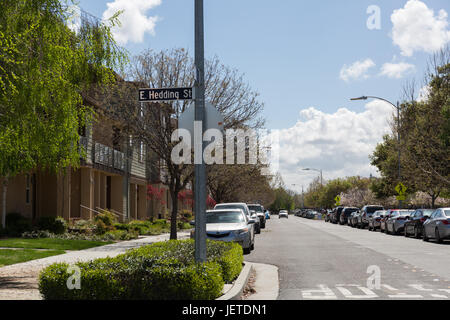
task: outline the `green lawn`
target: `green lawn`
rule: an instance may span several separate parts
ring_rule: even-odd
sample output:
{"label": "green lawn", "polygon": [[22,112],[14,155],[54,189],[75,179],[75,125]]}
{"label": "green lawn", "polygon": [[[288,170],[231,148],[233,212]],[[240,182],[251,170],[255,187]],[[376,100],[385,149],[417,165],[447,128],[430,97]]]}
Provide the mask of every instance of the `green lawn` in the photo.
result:
{"label": "green lawn", "polygon": [[66,250],[81,250],[113,243],[114,242],[108,241],[100,241],[78,240],[59,239],[47,238],[32,239],[16,238],[9,239],[0,239],[0,248],[16,248],[39,249]]}
{"label": "green lawn", "polygon": [[47,257],[62,254],[66,252],[62,250],[48,250],[42,251],[30,249],[21,249],[17,250],[9,249],[0,249],[0,267],[4,266],[23,262],[31,260],[39,259]]}

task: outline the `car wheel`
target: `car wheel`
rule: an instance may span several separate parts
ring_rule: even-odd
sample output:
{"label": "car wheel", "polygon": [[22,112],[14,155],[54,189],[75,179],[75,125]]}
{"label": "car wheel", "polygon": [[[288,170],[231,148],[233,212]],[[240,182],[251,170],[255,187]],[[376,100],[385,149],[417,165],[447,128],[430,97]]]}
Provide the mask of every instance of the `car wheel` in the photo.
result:
{"label": "car wheel", "polygon": [[422,230],[422,237],[423,241],[428,242],[429,239],[428,238],[426,235],[426,232],[424,227]]}
{"label": "car wheel", "polygon": [[255,249],[255,245],[254,241],[251,245],[250,250],[254,250]]}
{"label": "car wheel", "polygon": [[435,239],[437,243],[442,243],[443,241],[441,237],[440,236],[438,228],[436,228],[435,231]]}
{"label": "car wheel", "polygon": [[404,236],[407,237],[408,237],[407,228],[405,225],[404,230]]}
{"label": "car wheel", "polygon": [[247,248],[243,248],[244,255],[245,254],[250,254],[251,252],[251,248],[249,247]]}
{"label": "car wheel", "polygon": [[414,227],[414,235],[417,240],[419,237],[419,232],[418,227]]}

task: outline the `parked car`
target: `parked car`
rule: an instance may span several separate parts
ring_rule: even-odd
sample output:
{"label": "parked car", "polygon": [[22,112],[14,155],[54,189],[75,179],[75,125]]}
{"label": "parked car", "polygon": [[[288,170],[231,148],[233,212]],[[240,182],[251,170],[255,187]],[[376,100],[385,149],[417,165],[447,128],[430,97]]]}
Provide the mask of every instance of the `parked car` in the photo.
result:
{"label": "parked car", "polygon": [[404,225],[408,218],[414,211],[410,210],[393,210],[388,218],[385,223],[386,223],[386,234],[393,234],[395,235],[403,231]]}
{"label": "parked car", "polygon": [[258,204],[247,204],[248,208],[255,211],[260,221],[260,228],[264,229],[266,224],[266,217],[264,213],[264,208],[262,205]]}
{"label": "parked car", "polygon": [[315,219],[316,216],[320,214],[319,213],[313,210],[309,210],[309,212],[308,210],[305,216],[308,219]]}
{"label": "parked car", "polygon": [[284,218],[288,218],[289,216],[289,214],[287,210],[280,210],[279,213],[279,219]]}
{"label": "parked car", "polygon": [[442,243],[444,239],[450,239],[450,208],[441,208],[434,211],[430,217],[430,218],[426,220],[423,224],[423,240],[427,242],[430,238],[434,238],[437,243]]}
{"label": "parked car", "polygon": [[387,211],[383,210],[379,210],[375,212],[369,217],[368,231],[375,231],[381,227],[381,221],[387,213]]}
{"label": "parked car", "polygon": [[[218,241],[233,242],[239,243],[243,248],[244,253],[249,254],[254,249],[255,241],[255,235],[253,226],[257,220],[247,218],[249,217],[240,209],[224,209],[222,210],[208,210],[206,213],[206,229],[207,239]],[[191,232],[191,239],[195,236],[194,232]],[[195,220],[190,223],[195,226]]]}
{"label": "parked car", "polygon": [[[256,213],[253,217],[246,203],[220,203],[222,204],[218,204],[214,207],[215,211],[217,209],[242,209],[247,216],[249,220],[252,219],[257,218]],[[261,229],[260,226],[260,219],[255,219],[257,220],[255,224],[255,234],[259,234]]]}
{"label": "parked car", "polygon": [[330,222],[330,217],[331,213],[332,212],[328,211],[327,212],[325,215],[325,220],[324,218],[325,222]]}
{"label": "parked car", "polygon": [[414,211],[404,225],[404,233],[405,237],[412,235],[416,238],[418,238],[422,237],[422,234],[423,224],[431,215],[435,210],[433,209],[416,209],[418,210]]}
{"label": "parked car", "polygon": [[364,229],[368,226],[369,218],[373,213],[380,210],[384,210],[384,207],[376,205],[365,205],[361,210],[361,214],[359,220],[359,227],[363,229]]}
{"label": "parked car", "polygon": [[354,215],[358,212],[356,211],[355,211],[351,213],[348,218],[347,221],[348,226],[349,226],[353,227],[352,222]]}
{"label": "parked car", "polygon": [[345,207],[342,211],[340,215],[339,222],[340,225],[343,225],[348,224],[348,219],[351,214],[352,213],[360,210],[358,209],[360,208],[352,207]]}
{"label": "parked car", "polygon": [[339,206],[334,209],[332,214],[331,217],[331,221],[333,224],[337,224],[339,222],[340,216],[341,213],[344,208],[343,206]]}
{"label": "parked car", "polygon": [[389,209],[381,220],[380,223],[380,232],[384,233],[385,231],[386,233],[386,222],[389,218],[391,214],[395,209]]}
{"label": "parked car", "polygon": [[353,212],[351,218],[350,217],[351,221],[350,219],[351,226],[354,228],[357,228],[358,226],[360,214],[360,211],[355,211],[357,212]]}

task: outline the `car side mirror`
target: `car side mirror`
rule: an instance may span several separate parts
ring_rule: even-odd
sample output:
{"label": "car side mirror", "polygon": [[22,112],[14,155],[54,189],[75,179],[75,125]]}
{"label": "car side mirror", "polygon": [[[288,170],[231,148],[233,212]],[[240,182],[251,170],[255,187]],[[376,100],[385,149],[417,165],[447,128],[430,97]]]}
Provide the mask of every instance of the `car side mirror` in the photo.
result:
{"label": "car side mirror", "polygon": [[255,224],[256,222],[256,220],[254,219],[249,219],[248,224]]}
{"label": "car side mirror", "polygon": [[428,216],[427,215],[423,216],[424,219],[427,220],[431,217]]}
{"label": "car side mirror", "polygon": [[192,226],[195,226],[195,220],[193,220],[188,223]]}
{"label": "car side mirror", "polygon": [[251,217],[251,219],[256,219],[259,217],[255,214],[252,214]]}

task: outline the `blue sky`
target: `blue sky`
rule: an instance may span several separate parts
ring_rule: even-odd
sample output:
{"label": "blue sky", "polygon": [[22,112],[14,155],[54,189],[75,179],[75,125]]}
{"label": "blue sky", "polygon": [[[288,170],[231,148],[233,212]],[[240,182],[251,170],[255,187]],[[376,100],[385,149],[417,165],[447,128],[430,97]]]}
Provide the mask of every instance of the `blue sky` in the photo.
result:
{"label": "blue sky", "polygon": [[[294,0],[271,1],[261,0],[205,0],[205,56],[217,55],[223,63],[242,72],[253,89],[259,92],[265,105],[264,115],[269,129],[277,129],[296,140],[300,129],[303,139],[308,133],[308,128],[320,122],[327,128],[319,129],[332,137],[337,135],[329,127],[343,124],[332,122],[347,112],[351,123],[355,121],[367,121],[363,126],[372,126],[370,117],[378,112],[367,112],[371,102],[349,102],[350,97],[365,95],[381,96],[394,102],[401,97],[402,86],[409,80],[415,79],[420,90],[427,59],[432,51],[450,40],[450,30],[446,13],[450,13],[450,0],[386,0],[382,1],[350,0],[341,1],[331,0],[314,1]],[[184,47],[194,53],[194,0],[79,0],[80,7],[98,17],[102,17],[109,1],[119,7],[125,5],[144,17],[158,17],[143,35],[142,41],[129,41],[123,45],[134,55],[148,48],[157,50]],[[368,164],[368,154],[389,128],[385,114],[380,116],[384,120],[378,124],[383,130],[373,130],[365,143],[368,147],[363,156],[354,150],[356,142],[341,146],[345,154],[355,154],[355,158],[361,159],[352,164],[351,158],[341,162],[341,166],[322,164],[328,146],[311,139],[306,139],[312,149],[303,144],[290,152],[298,152],[299,156],[288,155],[293,161],[283,158],[280,167],[287,184],[297,183],[306,184],[312,178],[293,175],[298,162],[302,166],[319,163],[331,178],[344,175],[377,173]],[[367,10],[370,5],[378,5],[381,15],[380,30],[369,30],[366,24],[369,17]],[[136,32],[130,28],[127,36],[131,39],[142,31],[137,28]],[[390,108],[379,104],[380,111],[390,115]],[[136,10],[153,2],[149,10]],[[288,141],[280,142],[288,144],[284,150],[294,146]]]}

